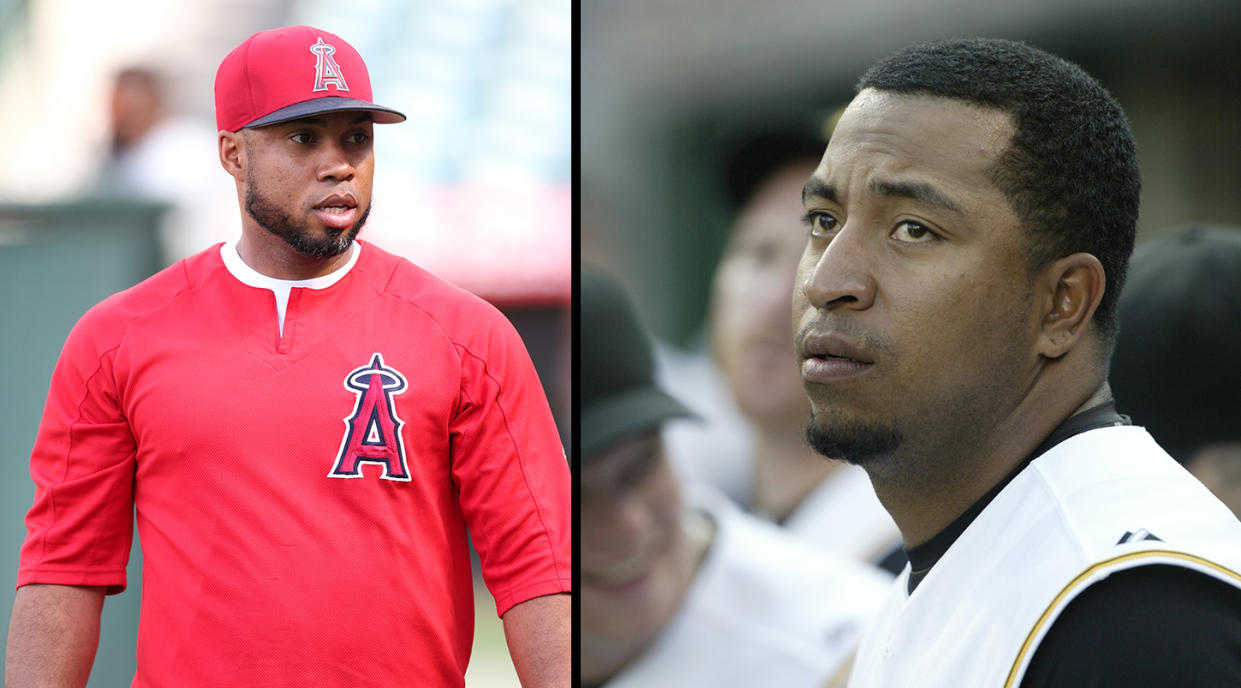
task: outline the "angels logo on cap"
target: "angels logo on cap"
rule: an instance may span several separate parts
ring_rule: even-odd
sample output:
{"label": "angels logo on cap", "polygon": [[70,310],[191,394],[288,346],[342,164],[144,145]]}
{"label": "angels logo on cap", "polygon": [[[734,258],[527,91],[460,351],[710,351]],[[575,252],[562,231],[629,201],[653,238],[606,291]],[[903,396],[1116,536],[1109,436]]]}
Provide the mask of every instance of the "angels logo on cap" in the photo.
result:
{"label": "angels logo on cap", "polygon": [[373,103],[368,69],[357,51],[341,38],[329,32],[307,26],[292,26],[256,33],[232,50],[220,64],[215,81],[216,121],[219,130],[237,131],[243,128],[263,126],[333,111],[370,111],[375,123],[397,123],[407,119],[401,112]]}
{"label": "angels logo on cap", "polygon": [[315,82],[314,91],[326,91],[329,84],[333,86],[339,91],[349,91],[348,87],[338,66],[332,56],[335,51],[334,46],[324,43],[321,36],[316,43],[310,47],[311,52],[317,55],[318,59],[315,66]]}

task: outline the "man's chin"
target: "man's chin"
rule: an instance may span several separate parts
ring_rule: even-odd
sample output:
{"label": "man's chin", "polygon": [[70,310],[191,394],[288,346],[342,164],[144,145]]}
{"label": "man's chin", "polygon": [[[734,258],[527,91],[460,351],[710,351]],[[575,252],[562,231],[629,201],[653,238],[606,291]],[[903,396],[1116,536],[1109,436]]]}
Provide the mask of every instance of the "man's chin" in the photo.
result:
{"label": "man's chin", "polygon": [[856,465],[865,465],[879,459],[892,455],[901,445],[902,435],[896,428],[877,424],[866,424],[836,420],[824,422],[817,420],[812,416],[806,427],[806,440],[812,449],[823,456]]}
{"label": "man's chin", "polygon": [[309,258],[322,259],[329,259],[340,255],[349,250],[361,229],[364,219],[350,228],[340,229],[325,226],[322,233],[317,236],[313,236],[308,232],[275,232],[300,254]]}
{"label": "man's chin", "polygon": [[304,257],[318,259],[326,259],[338,256],[346,251],[351,244],[351,240],[323,240],[313,241],[285,238],[287,243],[295,250]]}

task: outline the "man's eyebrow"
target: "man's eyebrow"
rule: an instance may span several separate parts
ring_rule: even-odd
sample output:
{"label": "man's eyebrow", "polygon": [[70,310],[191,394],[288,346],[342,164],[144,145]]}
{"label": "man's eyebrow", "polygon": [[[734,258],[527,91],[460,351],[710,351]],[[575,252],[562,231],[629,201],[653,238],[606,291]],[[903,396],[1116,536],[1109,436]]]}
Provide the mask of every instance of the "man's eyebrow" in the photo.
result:
{"label": "man's eyebrow", "polygon": [[[905,198],[949,211],[959,215],[963,214],[960,204],[932,185],[920,182],[898,182],[881,180],[872,183],[869,190],[873,195],[890,197]],[[803,203],[810,198],[820,198],[839,204],[839,196],[835,187],[812,176],[803,187],[802,195]]]}
{"label": "man's eyebrow", "polygon": [[897,182],[880,180],[872,183],[869,190],[872,194],[880,196],[905,198],[952,212],[959,215],[963,214],[960,205],[951,198],[932,185],[920,182]]}
{"label": "man's eyebrow", "polygon": [[834,187],[826,183],[815,177],[811,177],[805,184],[802,191],[802,196],[803,204],[809,198],[813,197],[822,198],[834,203],[839,203],[838,195]]}

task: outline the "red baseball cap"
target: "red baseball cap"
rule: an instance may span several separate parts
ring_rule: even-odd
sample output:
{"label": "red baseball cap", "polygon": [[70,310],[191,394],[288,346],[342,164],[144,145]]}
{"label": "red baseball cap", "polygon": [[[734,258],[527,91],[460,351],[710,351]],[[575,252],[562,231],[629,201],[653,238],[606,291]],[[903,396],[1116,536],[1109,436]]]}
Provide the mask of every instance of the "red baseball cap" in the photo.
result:
{"label": "red baseball cap", "polygon": [[402,113],[373,103],[368,71],[361,57],[353,47],[334,34],[308,26],[291,26],[256,33],[232,50],[220,64],[215,81],[216,126],[221,130],[236,131],[246,127],[258,127],[326,112],[359,110],[372,112],[375,123],[398,123],[407,119]]}

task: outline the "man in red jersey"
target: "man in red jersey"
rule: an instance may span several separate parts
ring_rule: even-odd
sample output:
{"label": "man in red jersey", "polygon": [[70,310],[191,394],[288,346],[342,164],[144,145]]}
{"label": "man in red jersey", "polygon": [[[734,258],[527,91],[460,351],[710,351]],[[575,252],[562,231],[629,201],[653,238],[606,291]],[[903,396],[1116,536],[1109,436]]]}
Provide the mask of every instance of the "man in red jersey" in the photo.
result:
{"label": "man in red jersey", "polygon": [[37,496],[29,513],[7,652],[7,685],[85,685],[96,649],[103,596],[124,591],[134,509],[144,554],[144,585],[134,686],[462,686],[474,632],[468,530],[504,626],[514,665],[525,686],[569,686],[570,499],[568,466],[537,376],[516,330],[491,306],[375,246],[354,240],[369,211],[373,170],[372,125],[405,120],[399,112],[373,104],[366,66],[353,48],[332,33],[300,25],[255,34],[224,58],[215,83],[220,162],[236,183],[242,219],[242,238],[191,257],[92,308],[72,330],[57,364],[31,461]]}

